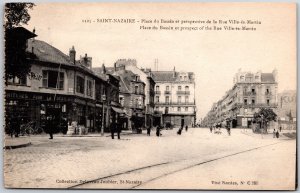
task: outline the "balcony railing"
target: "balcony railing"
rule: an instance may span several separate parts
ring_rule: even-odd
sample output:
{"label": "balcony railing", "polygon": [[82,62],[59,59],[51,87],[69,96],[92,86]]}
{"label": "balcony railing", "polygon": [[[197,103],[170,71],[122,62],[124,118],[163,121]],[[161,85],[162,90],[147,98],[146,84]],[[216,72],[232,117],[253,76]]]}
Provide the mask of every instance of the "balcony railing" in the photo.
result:
{"label": "balcony railing", "polygon": [[270,92],[265,92],[265,95],[269,96],[273,94]]}
{"label": "balcony railing", "polygon": [[252,92],[243,92],[243,95],[246,96],[252,96],[256,95],[256,92],[254,91],[250,91]]}
{"label": "balcony railing", "polygon": [[177,91],[177,94],[186,95],[190,95],[190,91]]}
{"label": "balcony railing", "polygon": [[276,108],[278,105],[278,103],[257,103],[249,104],[237,103],[233,105],[232,108],[232,109],[235,108]]}
{"label": "balcony railing", "polygon": [[167,94],[171,94],[171,91],[166,91],[163,93]]}
{"label": "balcony railing", "polygon": [[161,93],[161,91],[155,91],[156,96],[157,95],[160,95]]}
{"label": "balcony railing", "polygon": [[195,103],[193,102],[155,102],[155,105],[179,105],[177,106],[184,105],[195,105]]}

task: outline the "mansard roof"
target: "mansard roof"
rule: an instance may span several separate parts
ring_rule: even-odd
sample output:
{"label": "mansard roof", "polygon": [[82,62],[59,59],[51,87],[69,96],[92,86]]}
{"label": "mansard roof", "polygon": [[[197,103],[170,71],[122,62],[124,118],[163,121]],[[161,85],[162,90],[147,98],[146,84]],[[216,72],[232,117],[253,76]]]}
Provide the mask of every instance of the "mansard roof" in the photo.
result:
{"label": "mansard roof", "polygon": [[272,73],[261,73],[261,82],[263,82],[274,83],[275,81],[275,79]]}
{"label": "mansard roof", "polygon": [[[170,82],[175,81],[177,80],[180,73],[179,72],[169,71],[152,71],[154,81]],[[188,72],[189,81],[190,80],[191,80],[194,73],[192,72]]]}

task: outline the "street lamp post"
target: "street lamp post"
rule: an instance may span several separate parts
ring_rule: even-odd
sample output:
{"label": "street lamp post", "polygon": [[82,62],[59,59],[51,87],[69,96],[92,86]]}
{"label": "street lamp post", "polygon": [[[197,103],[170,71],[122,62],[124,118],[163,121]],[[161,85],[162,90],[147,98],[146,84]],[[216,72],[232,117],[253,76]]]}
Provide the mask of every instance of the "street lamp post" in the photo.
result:
{"label": "street lamp post", "polygon": [[104,125],[105,118],[104,117],[105,115],[104,110],[104,106],[106,99],[106,95],[104,95],[106,94],[102,95],[102,121],[101,132],[101,136],[105,135],[104,134],[104,129],[105,123]]}

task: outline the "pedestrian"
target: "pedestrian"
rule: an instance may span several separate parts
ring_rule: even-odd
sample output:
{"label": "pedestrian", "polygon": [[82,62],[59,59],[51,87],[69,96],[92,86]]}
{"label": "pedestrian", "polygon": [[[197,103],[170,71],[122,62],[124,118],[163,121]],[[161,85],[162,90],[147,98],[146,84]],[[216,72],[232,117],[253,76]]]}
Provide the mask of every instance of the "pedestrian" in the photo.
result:
{"label": "pedestrian", "polygon": [[149,126],[147,129],[147,136],[150,136],[151,131],[151,127]]}
{"label": "pedestrian", "polygon": [[48,139],[53,139],[53,128],[54,130],[53,126],[54,128],[54,122],[53,124],[54,119],[52,115],[48,115],[46,119],[46,130],[49,134],[50,138]]}
{"label": "pedestrian", "polygon": [[212,134],[212,126],[210,126],[210,131]]}
{"label": "pedestrian", "polygon": [[279,138],[279,133],[277,129],[276,134],[276,138]]}
{"label": "pedestrian", "polygon": [[185,128],[186,132],[188,131],[188,127],[187,124]]}
{"label": "pedestrian", "polygon": [[181,135],[183,128],[184,127],[180,127],[178,131],[177,132],[178,135]]}
{"label": "pedestrian", "polygon": [[156,129],[156,136],[159,137],[161,136],[160,131],[160,126],[158,125]]}
{"label": "pedestrian", "polygon": [[227,129],[229,137],[231,135],[230,126],[228,124]]}
{"label": "pedestrian", "polygon": [[275,128],[273,131],[273,138],[275,138],[276,134]]}
{"label": "pedestrian", "polygon": [[116,127],[118,138],[119,140],[120,138],[120,134],[122,129],[121,128],[121,124],[120,126],[119,121],[117,125],[116,123]]}
{"label": "pedestrian", "polygon": [[279,130],[281,133],[282,128],[280,125]]}
{"label": "pedestrian", "polygon": [[112,121],[110,127],[111,134],[111,138],[114,139],[114,135],[116,127],[116,125],[114,121]]}

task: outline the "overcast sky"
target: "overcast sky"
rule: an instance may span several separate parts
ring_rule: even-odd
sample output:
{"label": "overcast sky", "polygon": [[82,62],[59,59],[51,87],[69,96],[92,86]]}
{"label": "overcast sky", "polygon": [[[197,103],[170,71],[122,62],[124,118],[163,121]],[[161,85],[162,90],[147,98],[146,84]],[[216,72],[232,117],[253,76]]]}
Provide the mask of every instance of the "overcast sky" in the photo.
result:
{"label": "overcast sky", "polygon": [[[61,3],[57,4],[37,4],[30,13],[32,18],[26,28],[32,30],[35,26],[37,38],[49,43],[67,54],[74,44],[77,54],[77,59],[86,53],[93,58],[93,67],[101,66],[103,62],[108,66],[112,66],[115,61],[120,58],[127,58],[136,59],[139,67],[145,67],[154,69],[154,60],[158,58],[158,70],[172,70],[174,66],[177,71],[190,71],[195,73],[196,79],[196,87],[197,119],[203,118],[209,110],[212,104],[221,98],[233,85],[233,77],[238,70],[257,72],[259,69],[263,72],[272,72],[276,67],[279,77],[279,91],[296,88],[296,22],[295,7],[291,4],[253,4],[249,3],[241,4],[215,4],[211,3],[187,4],[164,4],[160,3],[128,4],[113,3],[109,4],[66,4]],[[90,25],[81,21],[88,18],[94,21],[101,18],[123,19],[131,18],[139,21],[143,19],[202,20],[227,20],[232,19],[262,21],[257,25],[249,25],[256,27],[257,31],[166,31],[140,30],[141,23],[128,24],[104,23],[92,22]],[[189,25],[164,24],[164,26],[178,26],[182,27],[201,26],[206,24]],[[153,26],[153,24],[145,24],[145,26]]]}

